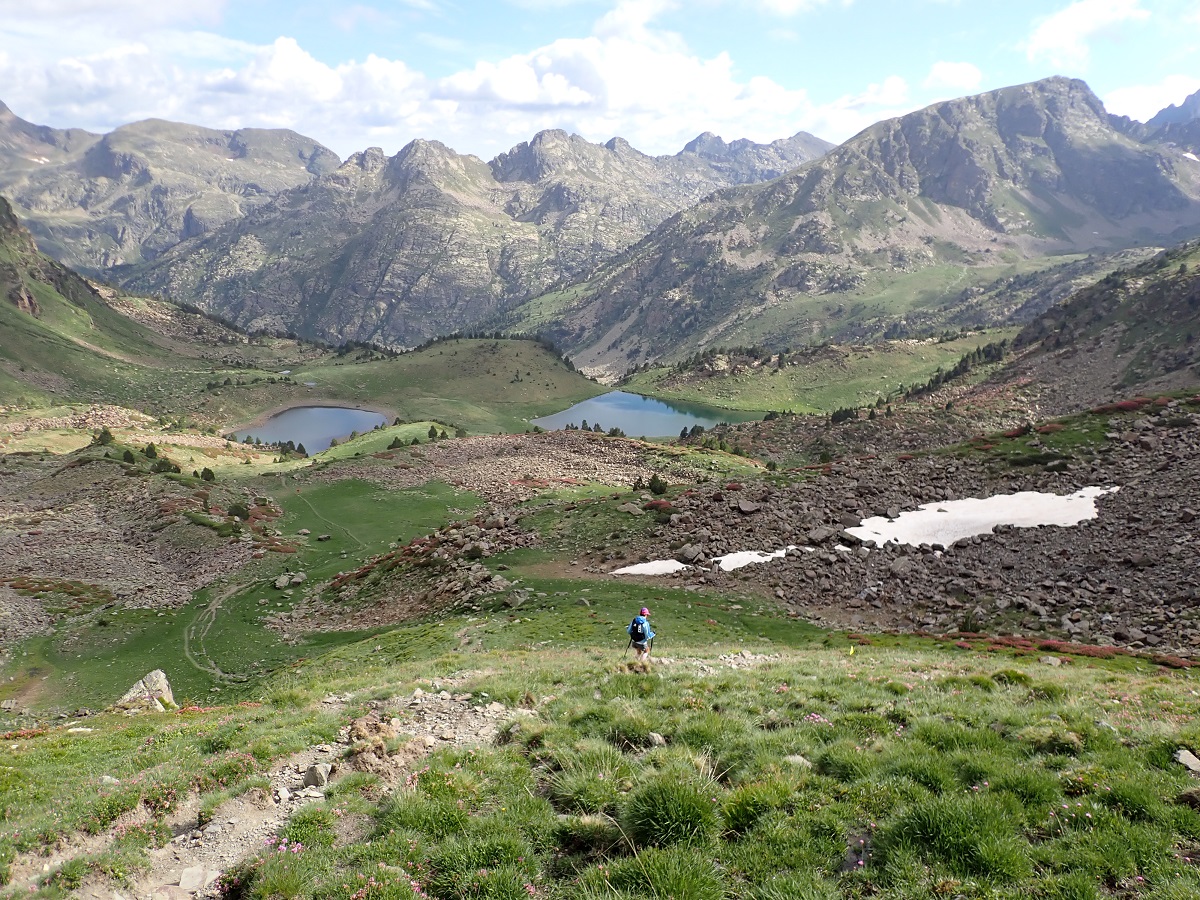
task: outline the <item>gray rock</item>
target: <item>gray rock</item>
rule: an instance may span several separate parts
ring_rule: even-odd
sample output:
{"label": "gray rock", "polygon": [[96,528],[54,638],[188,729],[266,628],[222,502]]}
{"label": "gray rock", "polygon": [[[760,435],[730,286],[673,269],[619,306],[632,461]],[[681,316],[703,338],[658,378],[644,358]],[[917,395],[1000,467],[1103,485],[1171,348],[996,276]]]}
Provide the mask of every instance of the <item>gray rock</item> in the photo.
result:
{"label": "gray rock", "polygon": [[1054,667],[1058,667],[1062,665],[1062,660],[1056,656],[1044,656],[1039,658],[1039,663]]}
{"label": "gray rock", "polygon": [[306,573],[302,572],[298,572],[291,577],[290,582],[291,585],[299,585],[304,583],[307,579]]}
{"label": "gray rock", "polygon": [[740,513],[749,515],[760,511],[762,507],[759,503],[744,499],[740,499],[737,504],[737,508]]}
{"label": "gray rock", "polygon": [[659,747],[666,746],[667,742],[664,736],[656,732],[649,732],[647,736],[650,743],[653,746]]}
{"label": "gray rock", "polygon": [[190,893],[195,893],[204,889],[215,879],[218,873],[207,869],[202,866],[193,866],[185,869],[181,872],[177,882],[181,889]]}
{"label": "gray rock", "polygon": [[911,573],[913,566],[912,562],[908,557],[902,556],[892,561],[889,567],[889,571],[892,575],[901,576],[906,575]]}
{"label": "gray rock", "polygon": [[791,754],[783,757],[783,761],[787,763],[798,767],[807,769],[812,767],[812,763],[805,756],[798,754]]}
{"label": "gray rock", "polygon": [[617,507],[618,511],[626,512],[631,515],[638,516],[643,515],[643,510],[635,504],[631,502],[626,502]]}
{"label": "gray rock", "polygon": [[1200,775],[1200,760],[1189,750],[1185,748],[1180,748],[1176,753],[1174,759],[1195,775]]}
{"label": "gray rock", "polygon": [[291,582],[291,576],[285,573],[278,576],[274,582],[275,588],[280,589],[287,588]]}
{"label": "gray rock", "polygon": [[322,534],[317,536],[317,540],[321,542],[325,542],[331,540],[331,534]]}
{"label": "gray rock", "polygon": [[168,679],[160,668],[149,673],[137,682],[121,697],[116,706],[121,709],[145,709],[160,711],[176,706]]}
{"label": "gray rock", "polygon": [[328,783],[329,777],[332,771],[332,766],[328,763],[319,763],[310,765],[304,776],[304,787],[323,787]]}

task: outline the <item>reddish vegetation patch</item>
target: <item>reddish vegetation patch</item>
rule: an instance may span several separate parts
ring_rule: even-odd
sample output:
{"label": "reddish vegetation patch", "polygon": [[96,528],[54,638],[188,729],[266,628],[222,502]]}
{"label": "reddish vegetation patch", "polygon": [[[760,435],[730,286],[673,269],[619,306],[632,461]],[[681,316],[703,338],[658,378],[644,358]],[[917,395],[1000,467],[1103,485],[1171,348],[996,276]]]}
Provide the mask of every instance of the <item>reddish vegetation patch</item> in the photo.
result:
{"label": "reddish vegetation patch", "polygon": [[968,650],[973,649],[973,645],[969,642],[960,640],[955,642],[954,646],[959,648]]}
{"label": "reddish vegetation patch", "polygon": [[743,489],[743,485],[738,482],[730,482],[725,485],[725,490],[735,491],[739,491]]}
{"label": "reddish vegetation patch", "polygon": [[1103,414],[1118,412],[1131,412],[1139,410],[1146,404],[1152,402],[1147,398],[1137,398],[1130,400],[1125,400],[1099,406],[1092,409],[1092,413]]}
{"label": "reddish vegetation patch", "polygon": [[674,509],[670,501],[664,500],[651,500],[644,504],[643,509],[651,511],[668,512]]}
{"label": "reddish vegetation patch", "polygon": [[1059,432],[1064,430],[1065,426],[1059,423],[1048,423],[1039,427],[1035,430],[1040,434],[1050,434]]}
{"label": "reddish vegetation patch", "polygon": [[1003,432],[1003,437],[1008,438],[1018,438],[1029,434],[1031,430],[1031,426],[1027,424],[1016,428]]}
{"label": "reddish vegetation patch", "polygon": [[1080,656],[1103,659],[1110,659],[1125,652],[1115,647],[1080,644],[1054,640],[1045,640],[1038,643],[1038,649],[1046,651],[1064,653]]}
{"label": "reddish vegetation patch", "polygon": [[378,452],[371,454],[373,458],[380,459],[390,460],[395,458],[395,454],[386,452]]}
{"label": "reddish vegetation patch", "polygon": [[47,733],[47,729],[43,728],[31,728],[27,729],[21,729],[0,734],[0,741],[4,741],[26,739],[37,737]]}
{"label": "reddish vegetation patch", "polygon": [[1177,669],[1187,669],[1193,667],[1196,663],[1177,657],[1164,654],[1155,654],[1150,657],[1151,662],[1161,666]]}
{"label": "reddish vegetation patch", "polygon": [[899,454],[896,458],[900,461],[910,461],[916,458],[913,454]]}
{"label": "reddish vegetation patch", "polygon": [[1160,396],[1154,400],[1154,405],[1158,407],[1166,407],[1171,403],[1171,398],[1164,396]]}

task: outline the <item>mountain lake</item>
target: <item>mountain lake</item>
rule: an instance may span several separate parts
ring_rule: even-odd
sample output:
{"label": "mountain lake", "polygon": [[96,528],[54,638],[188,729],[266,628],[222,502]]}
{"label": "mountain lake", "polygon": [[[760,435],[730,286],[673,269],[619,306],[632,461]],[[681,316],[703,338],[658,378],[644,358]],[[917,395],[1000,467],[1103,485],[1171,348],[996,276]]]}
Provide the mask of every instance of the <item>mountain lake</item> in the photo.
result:
{"label": "mountain lake", "polygon": [[265,443],[282,443],[292,440],[296,445],[303,444],[309,454],[321,452],[329,447],[334,439],[340,440],[349,436],[352,432],[363,433],[387,422],[386,418],[379,413],[367,410],[330,406],[303,406],[291,408],[271,416],[260,425],[248,427],[233,434],[238,441],[242,441],[248,436],[258,439]]}
{"label": "mountain lake", "polygon": [[676,437],[682,429],[699,425],[706,429],[721,423],[733,423],[760,420],[764,414],[760,412],[728,410],[680,401],[667,401],[621,391],[613,391],[582,402],[555,414],[531,420],[532,424],[547,430],[560,430],[570,424],[581,426],[585,420],[591,428],[598,423],[605,432],[616,426],[630,436],[665,437]]}

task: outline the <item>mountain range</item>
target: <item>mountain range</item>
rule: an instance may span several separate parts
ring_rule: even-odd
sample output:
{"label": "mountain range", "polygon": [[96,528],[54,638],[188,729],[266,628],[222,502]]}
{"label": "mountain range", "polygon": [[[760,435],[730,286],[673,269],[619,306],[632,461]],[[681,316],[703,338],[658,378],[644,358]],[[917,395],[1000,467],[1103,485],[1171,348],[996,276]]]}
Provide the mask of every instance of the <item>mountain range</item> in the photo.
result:
{"label": "mountain range", "polygon": [[[672,352],[770,339],[782,346],[821,338],[878,336],[907,313],[944,305],[964,288],[1013,272],[1041,267],[1068,254],[1105,252],[1138,244],[1174,242],[1200,231],[1200,161],[1173,146],[1141,143],[1113,127],[1102,104],[1082,81],[1056,78],[944,103],[872,126],[819,159],[769,183],[720,192],[675,217],[571,291],[556,296],[549,330],[585,369],[612,374]],[[530,317],[518,309],[511,323],[518,328]]]}
{"label": "mountain range", "polygon": [[283,131],[220,132],[156,121],[135,123],[103,136],[31,125],[4,109],[0,116],[0,185],[48,253],[137,291],[174,298],[251,330],[406,347],[460,329],[514,330],[548,334],[592,374],[612,377],[642,363],[679,357],[710,346],[759,343],[782,347],[826,339],[868,339],[946,326],[1024,323],[1076,287],[1200,231],[1200,162],[1185,136],[1199,126],[1200,94],[1142,124],[1110,115],[1083,81],[1053,78],[941,103],[870,127],[836,148],[804,132],[766,145],[702,134],[672,156],[647,156],[617,137],[601,146],[561,131],[546,131],[487,162],[432,141],[414,140],[391,158],[375,147],[341,161],[311,139]]}
{"label": "mountain range", "polygon": [[648,157],[617,137],[600,146],[561,131],[545,131],[487,163],[433,141],[415,140],[389,159],[377,147],[353,155],[337,170],[282,193],[267,205],[128,274],[124,283],[135,290],[160,293],[198,305],[252,330],[293,330],[305,336],[412,346],[445,332],[471,327],[502,310],[583,275],[644,236],[665,219],[720,187],[772,178],[823,152],[829,145],[805,133],[766,145],[702,135],[675,156]]}

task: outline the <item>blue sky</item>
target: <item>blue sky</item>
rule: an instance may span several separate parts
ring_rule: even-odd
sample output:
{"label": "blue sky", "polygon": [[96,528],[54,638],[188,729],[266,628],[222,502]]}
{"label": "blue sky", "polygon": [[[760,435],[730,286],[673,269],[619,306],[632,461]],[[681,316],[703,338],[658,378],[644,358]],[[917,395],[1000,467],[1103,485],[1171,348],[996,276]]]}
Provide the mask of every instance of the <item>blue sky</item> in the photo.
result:
{"label": "blue sky", "polygon": [[215,127],[290,127],[323,142],[343,156],[372,145],[393,153],[414,137],[434,139],[487,159],[547,127],[563,128],[598,142],[618,134],[648,153],[672,153],[701,131],[765,141],[806,130],[838,142],[875,121],[943,99],[1059,74],[1085,78],[1112,111],[1142,119],[1200,89],[1200,0],[1009,0],[1003,4],[975,0],[512,0],[366,0],[339,4],[304,0],[0,0],[0,99],[33,122],[101,131],[151,115]]}

